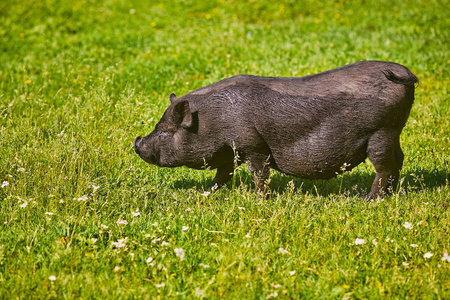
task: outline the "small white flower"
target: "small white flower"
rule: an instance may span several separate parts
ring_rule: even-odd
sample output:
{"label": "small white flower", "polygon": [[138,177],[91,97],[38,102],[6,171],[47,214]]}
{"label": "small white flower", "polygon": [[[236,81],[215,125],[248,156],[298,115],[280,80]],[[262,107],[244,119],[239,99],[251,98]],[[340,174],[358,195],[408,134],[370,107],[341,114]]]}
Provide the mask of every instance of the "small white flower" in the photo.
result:
{"label": "small white flower", "polygon": [[428,205],[430,203],[428,202],[421,202],[425,205]]}
{"label": "small white flower", "polygon": [[432,257],[434,255],[430,252],[428,252],[424,254],[424,258],[428,258],[427,259]]}
{"label": "small white flower", "polygon": [[245,210],[245,207],[238,207],[239,210]]}
{"label": "small white flower", "polygon": [[91,186],[94,192],[100,188],[100,186],[97,186],[93,184]]}
{"label": "small white flower", "polygon": [[340,221],[341,220],[345,219],[345,217],[341,216],[339,216]]}
{"label": "small white flower", "polygon": [[210,266],[206,264],[200,263],[199,266],[205,269],[209,268]]}
{"label": "small white flower", "polygon": [[20,172],[25,172],[25,168],[18,168],[17,171]]}
{"label": "small white flower", "polygon": [[402,265],[406,267],[407,266],[409,266],[409,263],[405,262],[402,262]]}
{"label": "small white flower", "polygon": [[411,244],[410,246],[414,248],[419,246],[416,244]]}
{"label": "small white flower", "polygon": [[9,182],[7,181],[3,181],[1,187],[2,188],[4,188],[9,185]]}
{"label": "small white flower", "polygon": [[47,278],[51,281],[55,281],[56,280],[56,276],[52,275]]}
{"label": "small white flower", "polygon": [[152,243],[156,243],[162,240],[160,239],[162,238],[155,238],[157,239],[153,239],[152,242]]}
{"label": "small white flower", "polygon": [[419,221],[417,224],[417,226],[424,224],[423,223],[423,221]]}
{"label": "small white flower", "polygon": [[161,288],[165,287],[165,283],[161,283],[159,284],[155,284],[156,289],[157,288]]}
{"label": "small white flower", "polygon": [[169,243],[164,241],[160,244],[163,246],[169,246]]}
{"label": "small white flower", "polygon": [[191,211],[191,208],[188,208],[184,211],[189,212]]}
{"label": "small white flower", "polygon": [[266,299],[269,299],[278,297],[278,293],[277,292],[273,292],[275,293],[272,293],[266,296]]}
{"label": "small white flower", "polygon": [[211,192],[210,191],[206,191],[200,195],[203,195],[201,196],[208,197],[206,196],[210,195]]}
{"label": "small white flower", "polygon": [[51,212],[45,212],[45,215],[50,215],[50,216],[55,214]]}
{"label": "small white flower", "polygon": [[184,259],[185,253],[183,249],[181,248],[175,248],[174,251],[177,257],[181,260],[183,260]]}
{"label": "small white flower", "polygon": [[390,239],[390,238],[386,238],[386,242],[392,241]]}
{"label": "small white flower", "polygon": [[82,201],[84,202],[88,200],[88,196],[86,195],[80,197],[78,198],[73,198],[73,200],[78,201]]}
{"label": "small white flower", "polygon": [[182,229],[182,231],[188,231],[189,229],[189,227],[187,226],[183,226]]}
{"label": "small white flower", "polygon": [[289,254],[291,253],[287,250],[285,250],[285,249],[280,247],[278,250],[278,253],[284,255]]}
{"label": "small white flower", "polygon": [[149,265],[153,260],[153,259],[154,258],[150,257],[149,258],[148,257],[146,261]]}
{"label": "small white flower", "polygon": [[405,227],[407,229],[412,229],[413,227],[413,225],[411,223],[407,222],[406,221],[403,225],[403,227]]}
{"label": "small white flower", "polygon": [[126,245],[126,243],[128,239],[128,237],[127,237],[123,239],[120,239],[116,242],[111,242],[111,246],[113,246],[117,248],[124,248]]}
{"label": "small white flower", "polygon": [[444,253],[444,254],[441,260],[444,261],[450,262],[450,255],[447,254],[449,253]]}
{"label": "small white flower", "polygon": [[27,201],[23,201],[25,202],[20,205],[21,208],[25,208],[28,204],[28,202]]}
{"label": "small white flower", "polygon": [[296,271],[294,270],[292,271],[290,271],[288,272],[290,276],[291,276],[295,275]]}
{"label": "small white flower", "polygon": [[109,227],[105,225],[101,224],[101,228],[104,229],[108,229]]}
{"label": "small white flower", "polygon": [[140,213],[137,209],[135,212],[131,212],[132,216],[135,217],[139,216],[140,214]]}
{"label": "small white flower", "polygon": [[377,246],[378,244],[379,243],[375,240],[377,239],[373,239],[372,241],[373,245]]}
{"label": "small white flower", "polygon": [[252,235],[249,234],[245,235],[245,238],[251,238],[251,236]]}
{"label": "small white flower", "polygon": [[358,237],[355,241],[355,245],[360,245],[365,244],[365,240],[363,239],[359,239]]}
{"label": "small white flower", "polygon": [[128,224],[127,220],[118,219],[116,223],[118,225],[127,225]]}
{"label": "small white flower", "polygon": [[118,266],[114,266],[116,267],[112,270],[115,272],[119,272],[120,271],[120,267]]}
{"label": "small white flower", "polygon": [[158,225],[158,223],[156,222],[150,225],[157,227]]}

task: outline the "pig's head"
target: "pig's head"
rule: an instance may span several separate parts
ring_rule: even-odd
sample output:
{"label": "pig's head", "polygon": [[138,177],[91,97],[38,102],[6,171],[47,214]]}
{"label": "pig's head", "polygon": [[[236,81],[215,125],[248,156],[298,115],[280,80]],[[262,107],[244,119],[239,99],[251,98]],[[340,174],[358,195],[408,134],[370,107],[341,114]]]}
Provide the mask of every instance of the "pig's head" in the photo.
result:
{"label": "pig's head", "polygon": [[197,113],[192,111],[189,102],[175,96],[175,94],[171,94],[170,99],[171,105],[167,108],[162,117],[155,127],[154,131],[143,138],[137,137],[134,144],[135,151],[142,159],[148,163],[163,167],[175,167],[185,165],[194,167],[199,163],[193,155],[191,147],[195,142],[195,136],[198,130],[198,120]]}

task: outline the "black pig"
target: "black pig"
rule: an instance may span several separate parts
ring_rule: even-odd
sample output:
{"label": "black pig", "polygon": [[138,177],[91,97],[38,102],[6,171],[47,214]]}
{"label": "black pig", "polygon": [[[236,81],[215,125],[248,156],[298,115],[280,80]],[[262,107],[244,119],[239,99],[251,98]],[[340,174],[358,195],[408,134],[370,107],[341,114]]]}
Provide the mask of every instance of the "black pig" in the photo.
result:
{"label": "black pig", "polygon": [[135,151],[146,162],[163,167],[186,166],[200,170],[206,165],[218,171],[211,185],[212,188],[220,187],[232,177],[235,153],[239,154],[240,162],[245,162],[253,176],[258,190],[265,191],[271,168],[290,175],[308,179],[330,179],[345,170],[350,170],[369,157],[377,173],[367,198],[374,198],[385,192],[395,192],[404,157],[398,140],[409,115],[414,99],[414,84],[418,82],[417,77],[404,66],[390,62],[364,61],[314,75],[297,78],[283,78],[248,76],[235,76],[196,90],[178,98],[174,94],[170,95],[171,104],[166,110],[152,133],[143,138],[137,137],[134,144]]}

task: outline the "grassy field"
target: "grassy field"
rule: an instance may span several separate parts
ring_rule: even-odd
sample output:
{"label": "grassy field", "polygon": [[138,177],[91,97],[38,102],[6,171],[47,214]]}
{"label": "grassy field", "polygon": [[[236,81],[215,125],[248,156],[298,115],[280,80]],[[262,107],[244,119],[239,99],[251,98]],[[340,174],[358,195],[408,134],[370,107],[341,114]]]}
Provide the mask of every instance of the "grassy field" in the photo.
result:
{"label": "grassy field", "polygon": [[[165,298],[248,299],[292,298],[313,299],[450,299],[450,94],[450,12],[445,0],[294,1],[205,1],[45,0],[0,1],[0,299],[161,299]],[[246,166],[239,167],[228,187],[210,194],[204,192],[215,172],[184,169],[164,169],[145,164],[134,152],[131,144],[136,136],[149,134],[167,106],[170,92],[180,95],[238,73],[268,76],[303,76],[361,60],[387,60],[407,65],[420,79],[411,115],[401,137],[405,160],[399,193],[368,203],[359,198],[368,192],[375,173],[370,161],[330,181],[303,180],[272,172],[270,187],[273,195],[267,200],[257,196]]]}

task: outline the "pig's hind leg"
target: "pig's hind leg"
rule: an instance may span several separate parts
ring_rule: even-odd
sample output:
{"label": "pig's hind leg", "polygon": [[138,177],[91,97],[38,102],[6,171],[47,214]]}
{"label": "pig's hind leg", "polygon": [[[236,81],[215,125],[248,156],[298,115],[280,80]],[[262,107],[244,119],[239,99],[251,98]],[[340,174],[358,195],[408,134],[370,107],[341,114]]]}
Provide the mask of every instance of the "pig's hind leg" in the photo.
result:
{"label": "pig's hind leg", "polygon": [[270,192],[268,186],[267,186],[270,175],[270,155],[264,154],[254,154],[245,159],[247,166],[253,177],[256,187],[257,192],[262,193],[268,196]]}
{"label": "pig's hind leg", "polygon": [[376,171],[376,175],[372,185],[370,193],[367,196],[368,199],[372,199],[378,197],[384,193],[393,193],[397,190],[397,186],[399,179],[399,175],[403,164],[404,156],[399,143],[399,134],[395,134],[391,132],[381,131],[374,134],[369,140],[367,150],[368,156]]}

